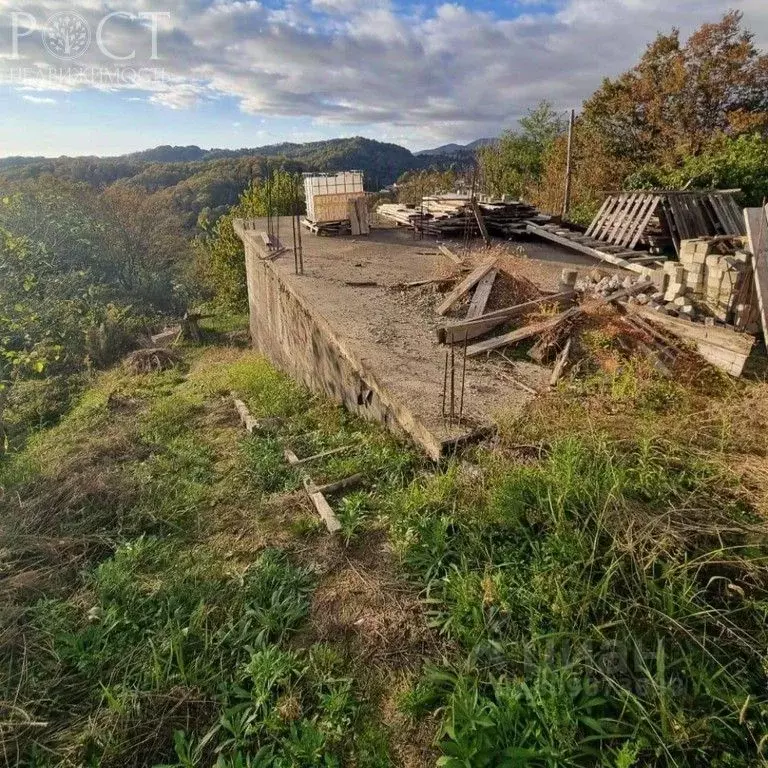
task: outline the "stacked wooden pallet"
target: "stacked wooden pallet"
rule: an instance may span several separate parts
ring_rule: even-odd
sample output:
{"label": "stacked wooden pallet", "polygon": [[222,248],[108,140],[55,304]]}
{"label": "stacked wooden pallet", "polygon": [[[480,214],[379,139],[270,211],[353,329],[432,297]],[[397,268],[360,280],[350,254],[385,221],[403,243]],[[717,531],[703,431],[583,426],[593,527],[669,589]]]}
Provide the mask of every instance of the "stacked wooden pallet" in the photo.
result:
{"label": "stacked wooden pallet", "polygon": [[[481,233],[481,225],[470,199],[466,197],[455,197],[436,196],[424,198],[421,205],[385,204],[379,206],[376,212],[401,226],[408,226],[426,234],[437,236],[461,236],[468,232],[473,237]],[[504,237],[524,233],[526,229],[526,222],[532,220],[541,223],[549,221],[549,217],[543,216],[533,207],[521,202],[481,202],[476,204],[481,217],[490,234]]]}
{"label": "stacked wooden pallet", "polygon": [[732,190],[643,190],[608,196],[586,233],[594,239],[633,250],[638,244],[651,245],[671,242],[679,254],[681,240],[708,236],[729,235],[741,236],[745,234],[743,219]]}

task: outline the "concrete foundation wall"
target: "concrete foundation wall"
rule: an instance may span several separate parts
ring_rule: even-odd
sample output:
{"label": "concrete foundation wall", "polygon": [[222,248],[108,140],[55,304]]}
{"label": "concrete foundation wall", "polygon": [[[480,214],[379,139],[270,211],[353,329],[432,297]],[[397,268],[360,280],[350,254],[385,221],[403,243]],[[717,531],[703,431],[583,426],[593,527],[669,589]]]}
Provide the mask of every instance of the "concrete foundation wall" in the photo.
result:
{"label": "concrete foundation wall", "polygon": [[246,265],[250,314],[250,328],[254,346],[278,367],[311,389],[325,394],[361,416],[381,422],[394,431],[409,435],[436,461],[444,451],[441,442],[406,408],[394,401],[369,370],[349,353],[322,316],[284,282],[254,238],[247,235],[243,237],[246,247]]}

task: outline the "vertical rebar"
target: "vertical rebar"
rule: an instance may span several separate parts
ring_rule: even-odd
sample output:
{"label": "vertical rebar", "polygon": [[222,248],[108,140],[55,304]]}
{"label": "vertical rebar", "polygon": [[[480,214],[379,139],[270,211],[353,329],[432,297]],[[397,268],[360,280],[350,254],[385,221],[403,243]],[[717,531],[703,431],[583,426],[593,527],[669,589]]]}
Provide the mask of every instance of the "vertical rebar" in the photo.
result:
{"label": "vertical rebar", "polygon": [[298,261],[297,232],[296,205],[296,198],[295,187],[294,187],[291,213],[292,231],[292,239],[294,259],[294,264],[295,274],[299,274]]}
{"label": "vertical rebar", "polygon": [[465,336],[463,344],[463,351],[462,372],[461,381],[460,398],[458,422],[459,427],[461,424],[463,415],[466,369],[466,364],[467,354],[466,356],[468,337],[468,331],[465,331]]}
{"label": "vertical rebar", "polygon": [[449,426],[453,427],[455,412],[455,349],[452,343],[450,351],[450,415]]}
{"label": "vertical rebar", "polygon": [[446,406],[447,388],[448,368],[449,354],[446,350],[445,358],[444,373],[443,382],[442,405],[442,417],[444,421],[446,417]]}

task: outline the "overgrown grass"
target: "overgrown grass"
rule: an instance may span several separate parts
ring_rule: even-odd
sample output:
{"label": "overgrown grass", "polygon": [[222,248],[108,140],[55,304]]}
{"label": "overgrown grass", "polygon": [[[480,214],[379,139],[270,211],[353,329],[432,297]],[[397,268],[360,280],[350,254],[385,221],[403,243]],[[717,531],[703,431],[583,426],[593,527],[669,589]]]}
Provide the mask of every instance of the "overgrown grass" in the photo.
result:
{"label": "overgrown grass", "polygon": [[[747,389],[718,381],[672,382],[626,364],[538,400],[523,419],[508,420],[493,449],[475,449],[472,472],[460,460],[436,470],[382,431],[296,385],[255,354],[234,348],[186,348],[182,368],[133,377],[118,369],[100,375],[72,408],[0,464],[2,553],[0,734],[7,763],[25,766],[376,766],[400,765],[401,743],[419,721],[436,722],[439,763],[451,768],[497,766],[763,765],[768,721],[766,682],[768,547],[758,478],[750,483],[738,466],[761,467],[768,449],[762,384]],[[357,625],[386,633],[388,617],[370,616],[313,634],[314,613],[365,590],[390,589],[391,574],[377,586],[349,560],[370,545],[369,563],[393,548],[404,575],[420,590],[428,629],[415,624],[404,633],[435,633],[443,643],[425,644],[422,674],[415,659],[382,656],[375,665],[351,652]],[[362,486],[331,499],[343,525],[339,544],[333,546],[301,493],[301,474],[284,460],[285,447],[303,458],[344,447],[302,467],[319,483],[361,473]],[[270,429],[246,437],[231,406],[233,390]],[[398,697],[400,714],[386,710],[391,681],[414,680]],[[332,575],[340,563],[356,581],[352,587]]]}
{"label": "overgrown grass", "polygon": [[[282,458],[283,444],[301,451],[355,443],[354,458],[316,463],[311,469],[323,477],[354,470],[395,482],[414,458],[380,430],[358,421],[292,383],[255,354],[228,349],[186,350],[187,367],[133,377],[118,369],[102,374],[56,425],[32,435],[23,451],[7,456],[0,468],[4,574],[0,654],[5,675],[0,689],[1,739],[7,763],[27,766],[132,765],[337,765],[388,766],[388,737],[375,720],[347,656],[325,646],[292,647],[294,634],[306,621],[317,575],[287,550],[239,547],[241,535],[270,529],[270,498],[300,486],[299,477]],[[279,418],[277,434],[246,436],[238,424],[229,392],[245,398],[256,416]],[[305,513],[298,509],[295,527],[300,535],[316,536],[317,526],[299,525]]]}
{"label": "overgrown grass", "polygon": [[766,725],[765,661],[768,558],[765,523],[741,500],[732,477],[671,445],[648,441],[615,442],[586,436],[557,439],[540,460],[514,465],[486,456],[486,481],[480,489],[454,469],[406,490],[393,506],[395,536],[405,563],[424,582],[433,625],[464,649],[446,669],[434,669],[404,703],[407,709],[443,710],[442,748],[447,766],[515,765],[754,765],[762,762]]}

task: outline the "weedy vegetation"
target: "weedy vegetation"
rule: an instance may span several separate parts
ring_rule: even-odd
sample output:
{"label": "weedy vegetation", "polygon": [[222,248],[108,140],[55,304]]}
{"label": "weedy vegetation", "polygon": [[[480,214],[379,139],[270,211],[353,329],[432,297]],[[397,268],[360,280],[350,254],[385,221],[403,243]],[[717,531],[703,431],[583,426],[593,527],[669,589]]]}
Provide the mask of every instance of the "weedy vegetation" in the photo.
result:
{"label": "weedy vegetation", "polygon": [[[133,374],[120,366],[98,375],[53,426],[45,424],[0,465],[2,552],[0,739],[7,764],[25,766],[422,766],[747,766],[764,765],[768,714],[766,683],[768,552],[765,518],[766,434],[765,384],[733,384],[713,374],[671,382],[642,367],[603,365],[537,401],[524,418],[505,416],[496,442],[437,469],[380,429],[301,389],[252,352],[225,346],[188,347],[169,370]],[[342,524],[341,535],[331,540],[303,494],[300,474],[282,458],[286,446],[302,457],[345,447],[310,464],[317,483],[363,473],[364,485],[331,499]],[[268,434],[245,435],[232,405],[232,390],[273,427]],[[610,339],[594,338],[594,355],[612,355]]]}

